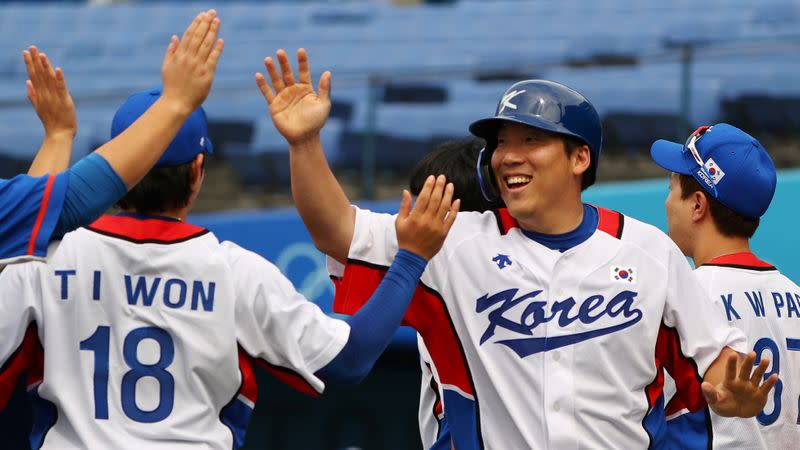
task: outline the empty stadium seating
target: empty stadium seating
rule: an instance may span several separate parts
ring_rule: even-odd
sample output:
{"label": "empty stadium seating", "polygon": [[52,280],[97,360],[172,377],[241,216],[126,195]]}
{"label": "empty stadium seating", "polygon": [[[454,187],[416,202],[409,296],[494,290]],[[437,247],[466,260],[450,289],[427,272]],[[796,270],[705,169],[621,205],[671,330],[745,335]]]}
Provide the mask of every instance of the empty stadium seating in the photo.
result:
{"label": "empty stadium seating", "polygon": [[[797,130],[798,68],[800,6],[790,0],[711,0],[700,11],[693,0],[658,2],[607,0],[595,3],[576,0],[530,2],[473,0],[414,7],[368,2],[217,2],[226,45],[215,87],[206,105],[220,156],[232,161],[246,184],[259,185],[286,178],[279,168],[288,149],[269,121],[267,109],[253,82],[253,72],[263,70],[262,59],[282,47],[290,51],[303,45],[309,52],[315,77],[325,69],[333,71],[333,118],[323,134],[327,155],[336,167],[358,170],[365,136],[374,135],[380,170],[405,170],[434,143],[444,138],[464,136],[471,121],[493,113],[498,96],[518,77],[544,77],[561,81],[585,93],[605,118],[610,151],[642,152],[655,133],[671,138],[680,133],[681,68],[678,47],[696,44],[692,67],[688,125],[726,120],[754,128],[753,132],[786,136]],[[204,3],[141,1],[106,6],[77,2],[0,4],[0,157],[21,161],[31,159],[42,131],[26,100],[21,49],[35,42],[63,67],[79,110],[80,129],[75,152],[80,156],[107,138],[108,124],[116,106],[131,92],[158,84],[160,60],[170,34],[180,32],[187,21]],[[371,81],[375,103],[369,107]],[[770,114],[757,113],[769,105]],[[258,176],[263,166],[270,175]]]}

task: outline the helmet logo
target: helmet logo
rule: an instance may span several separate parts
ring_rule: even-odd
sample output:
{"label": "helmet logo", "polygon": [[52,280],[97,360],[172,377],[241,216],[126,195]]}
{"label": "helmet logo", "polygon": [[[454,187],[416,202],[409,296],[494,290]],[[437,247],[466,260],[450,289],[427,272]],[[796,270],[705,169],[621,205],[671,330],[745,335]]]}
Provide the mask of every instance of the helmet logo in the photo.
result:
{"label": "helmet logo", "polygon": [[501,114],[507,108],[515,110],[517,109],[517,106],[510,101],[527,90],[515,90],[510,92],[509,92],[504,95],[501,100],[501,107],[497,114]]}

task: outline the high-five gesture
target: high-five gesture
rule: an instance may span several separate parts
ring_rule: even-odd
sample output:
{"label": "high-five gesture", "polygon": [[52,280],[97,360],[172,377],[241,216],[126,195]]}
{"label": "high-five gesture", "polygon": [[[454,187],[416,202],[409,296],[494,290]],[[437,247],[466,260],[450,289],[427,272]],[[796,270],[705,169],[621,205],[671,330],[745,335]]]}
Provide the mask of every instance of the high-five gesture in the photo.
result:
{"label": "high-five gesture", "polygon": [[452,201],[454,187],[452,183],[447,183],[444,174],[437,177],[430,175],[426,181],[413,207],[411,205],[411,196],[409,192],[404,190],[401,204],[395,225],[399,248],[410,252],[429,260],[440,250],[448,233],[454,222],[460,206],[460,200]]}
{"label": "high-five gesture", "polygon": [[177,36],[172,36],[162,64],[163,96],[165,100],[174,101],[179,105],[185,107],[188,115],[201,105],[208,95],[213,81],[217,64],[223,49],[223,40],[217,38],[220,22],[214,9],[198,14],[179,40]]}
{"label": "high-five gesture", "polygon": [[307,53],[304,49],[299,49],[297,53],[299,71],[296,81],[285,50],[278,50],[277,57],[280,67],[280,73],[271,57],[265,58],[264,63],[272,85],[271,89],[262,72],[256,74],[256,82],[267,102],[273,122],[278,130],[290,145],[295,145],[318,135],[328,116],[331,106],[330,96],[331,82],[331,74],[327,70],[319,79],[318,93],[314,91]]}
{"label": "high-five gesture", "polygon": [[710,407],[720,416],[731,417],[752,417],[760,413],[766,404],[769,392],[778,380],[778,374],[773,374],[762,383],[763,376],[769,365],[769,361],[765,357],[761,359],[757,367],[753,370],[756,354],[751,352],[743,359],[737,354],[727,355],[724,380],[715,385],[707,381],[702,384],[702,390]]}
{"label": "high-five gesture", "polygon": [[77,122],[75,106],[68,90],[62,70],[58,68],[53,68],[46,54],[40,52],[36,46],[30,46],[28,50],[22,51],[28,77],[26,84],[27,96],[42,124],[45,131],[43,142],[28,172],[32,176],[42,176],[48,173],[56,173],[64,170],[68,167],[72,148],[72,143],[77,131]]}

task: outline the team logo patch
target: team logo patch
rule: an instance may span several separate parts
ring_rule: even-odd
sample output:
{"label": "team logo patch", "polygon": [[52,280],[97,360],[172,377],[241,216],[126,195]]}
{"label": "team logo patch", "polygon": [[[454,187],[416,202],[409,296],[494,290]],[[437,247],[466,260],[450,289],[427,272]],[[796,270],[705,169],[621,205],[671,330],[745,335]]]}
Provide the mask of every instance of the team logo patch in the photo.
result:
{"label": "team logo patch", "polygon": [[515,90],[506,94],[505,94],[501,100],[501,105],[500,109],[497,113],[497,115],[501,114],[506,108],[516,110],[518,106],[510,101],[515,98],[515,97],[527,91],[525,90]]}
{"label": "team logo patch", "polygon": [[708,172],[711,176],[714,184],[718,184],[725,175],[724,171],[720,168],[712,158],[709,158],[704,165]]}
{"label": "team logo patch", "polygon": [[513,264],[509,256],[503,254],[499,254],[493,258],[492,259],[493,262],[497,265],[499,269],[502,269]]}
{"label": "team logo patch", "polygon": [[630,266],[611,266],[611,279],[618,282],[628,284],[635,284],[637,277],[637,272],[635,268]]}

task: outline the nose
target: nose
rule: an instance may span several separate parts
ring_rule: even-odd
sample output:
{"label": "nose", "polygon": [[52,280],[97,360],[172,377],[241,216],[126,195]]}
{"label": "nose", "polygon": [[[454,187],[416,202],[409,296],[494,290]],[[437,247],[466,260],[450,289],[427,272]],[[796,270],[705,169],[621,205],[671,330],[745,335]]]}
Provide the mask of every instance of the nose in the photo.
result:
{"label": "nose", "polygon": [[523,163],[523,154],[521,145],[507,144],[501,149],[496,150],[495,155],[497,158],[498,165],[509,166],[517,165]]}

